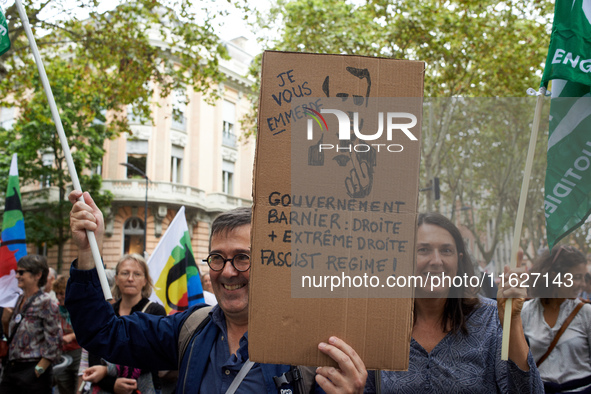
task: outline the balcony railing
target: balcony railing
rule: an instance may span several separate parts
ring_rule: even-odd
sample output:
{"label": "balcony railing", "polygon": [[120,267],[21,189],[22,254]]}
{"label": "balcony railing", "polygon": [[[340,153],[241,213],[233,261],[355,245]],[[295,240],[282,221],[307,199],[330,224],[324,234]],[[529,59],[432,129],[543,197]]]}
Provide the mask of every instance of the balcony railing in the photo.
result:
{"label": "balcony railing", "polygon": [[[157,182],[150,182],[148,188],[148,197],[149,201],[180,203],[188,203],[193,204],[205,200],[205,193],[203,190],[189,186],[176,184],[168,182]],[[111,180],[103,180],[102,189],[109,190],[114,194],[114,200],[119,201],[137,201],[145,199],[145,180],[141,178],[133,179]]]}
{"label": "balcony railing", "polygon": [[[164,203],[176,205],[183,205],[202,208],[206,210],[225,210],[240,206],[249,206],[253,203],[248,199],[231,196],[221,193],[212,193],[208,194],[203,190],[189,186],[166,182],[149,182],[148,195],[149,202]],[[114,202],[131,202],[144,201],[145,197],[145,179],[124,179],[122,180],[103,180],[102,189],[109,190],[114,194]]]}
{"label": "balcony railing", "polygon": [[[221,193],[209,193],[194,187],[166,182],[149,182],[148,199],[150,203],[170,204],[177,206],[182,205],[199,208],[209,211],[223,211],[237,207],[253,205],[251,200]],[[113,203],[145,202],[145,180],[141,178],[136,179],[103,180],[101,189],[111,191],[113,195]],[[59,197],[58,187],[53,186],[48,189],[23,191],[23,207],[27,209],[46,201],[56,201]],[[70,185],[66,191],[66,197],[72,189]]]}

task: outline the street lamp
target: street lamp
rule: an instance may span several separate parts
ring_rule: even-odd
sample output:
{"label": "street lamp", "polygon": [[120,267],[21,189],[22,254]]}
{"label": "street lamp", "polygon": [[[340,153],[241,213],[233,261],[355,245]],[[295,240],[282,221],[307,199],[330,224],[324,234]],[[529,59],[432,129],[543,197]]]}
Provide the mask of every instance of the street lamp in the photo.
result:
{"label": "street lamp", "polygon": [[120,166],[121,165],[134,170],[147,181],[146,182],[145,190],[146,188],[145,203],[145,209],[144,214],[145,212],[144,219],[145,217],[144,224],[144,243],[143,248],[144,252],[144,256],[145,258],[146,251],[147,229],[147,223],[148,201],[148,187],[149,179],[145,173],[137,167],[135,165],[128,163],[120,163]]}

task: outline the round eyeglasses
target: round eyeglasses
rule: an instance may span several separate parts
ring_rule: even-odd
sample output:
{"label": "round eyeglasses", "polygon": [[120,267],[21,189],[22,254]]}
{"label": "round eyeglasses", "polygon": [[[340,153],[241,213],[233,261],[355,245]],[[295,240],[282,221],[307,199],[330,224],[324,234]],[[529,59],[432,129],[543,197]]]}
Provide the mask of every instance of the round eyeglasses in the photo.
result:
{"label": "round eyeglasses", "polygon": [[224,267],[226,262],[230,262],[235,269],[240,272],[244,272],[249,270],[250,266],[250,256],[246,254],[242,253],[236,254],[234,257],[226,259],[221,255],[216,253],[212,253],[205,259],[202,261],[207,263],[211,270],[216,271],[222,271]]}

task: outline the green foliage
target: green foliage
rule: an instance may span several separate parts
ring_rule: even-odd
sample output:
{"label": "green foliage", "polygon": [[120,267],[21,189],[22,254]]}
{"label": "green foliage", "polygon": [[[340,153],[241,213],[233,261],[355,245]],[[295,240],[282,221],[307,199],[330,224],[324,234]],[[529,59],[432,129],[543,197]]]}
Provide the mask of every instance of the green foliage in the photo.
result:
{"label": "green foliage", "polygon": [[[446,195],[448,201],[457,201],[466,212],[459,219],[476,237],[475,242],[487,262],[492,259],[497,245],[505,234],[512,235],[516,215],[532,124],[533,115],[523,116],[535,107],[536,98],[474,98],[457,100],[453,117],[449,129],[458,131],[448,134],[448,152],[443,156],[442,171],[449,189]],[[547,127],[542,127],[536,148],[534,165],[529,190],[525,216],[525,231],[522,235],[522,246],[526,254],[530,252],[528,245],[532,246],[534,251],[540,248],[543,237],[540,225],[544,222],[543,201],[543,188],[545,168],[545,141],[547,137]]]}
{"label": "green foliage", "polygon": [[[133,108],[133,114],[144,120],[150,120],[154,96],[167,97],[176,90],[185,92],[189,88],[214,100],[218,91],[210,88],[224,79],[218,65],[220,59],[227,58],[227,51],[213,31],[212,20],[219,15],[208,11],[209,1],[171,0],[158,1],[150,0],[123,1],[111,11],[99,12],[99,0],[34,0],[26,4],[26,11],[41,53],[83,190],[90,191],[101,208],[108,208],[112,197],[111,193],[99,193],[101,177],[91,172],[102,164],[104,142],[130,130],[127,121],[127,107]],[[69,236],[67,192],[71,181],[64,155],[38,73],[15,4],[5,11],[12,47],[0,60],[0,105],[19,107],[19,118],[12,131],[0,130],[0,173],[8,173],[10,154],[18,152],[21,186],[35,182],[58,188],[59,200],[42,199],[26,212],[28,240],[36,244],[58,245],[58,268],[61,264],[63,245]]]}
{"label": "green foliage", "polygon": [[373,13],[387,26],[381,35],[382,53],[387,56],[425,61],[427,66],[426,73],[425,94],[432,97],[447,96],[470,96],[477,97],[506,96],[523,96],[526,88],[539,85],[539,78],[535,73],[541,66],[545,58],[549,38],[546,28],[553,7],[549,1],[533,1],[511,0],[501,2],[474,0],[452,0],[448,1],[432,0],[418,2],[385,0],[370,1]]}
{"label": "green foliage", "polygon": [[[28,2],[26,10],[34,32],[42,31],[49,34],[36,34],[37,42],[46,64],[57,58],[66,59],[82,72],[76,77],[84,81],[87,90],[94,89],[99,92],[101,106],[112,114],[120,116],[110,121],[116,123],[121,130],[126,131],[126,121],[121,114],[127,104],[133,104],[134,111],[145,119],[150,119],[150,106],[155,91],[162,97],[166,97],[175,89],[183,90],[188,86],[199,92],[207,92],[214,97],[216,93],[215,89],[208,89],[224,78],[218,67],[220,58],[227,58],[227,51],[213,32],[211,21],[216,16],[207,11],[208,1],[173,0],[167,1],[142,0],[123,2],[111,11],[100,13],[98,9],[99,2],[90,0],[50,0],[43,2]],[[27,98],[34,63],[15,6],[11,5],[6,12],[12,49],[0,60],[0,99],[10,98],[18,102]],[[71,14],[73,10],[86,10],[85,17],[81,19]],[[56,15],[49,21],[39,19],[45,13]]]}
{"label": "green foliage", "polygon": [[[425,98],[448,98],[431,104],[433,124],[428,119],[429,106],[424,109],[421,166],[421,186],[425,187],[436,175],[442,180],[442,198],[452,209],[452,216],[456,215],[456,206],[473,207],[459,218],[476,236],[478,246],[486,260],[490,260],[501,237],[510,232],[514,221],[534,107],[530,102],[514,102],[515,108],[506,107],[504,113],[517,129],[493,127],[486,117],[492,103],[479,102],[483,114],[479,120],[476,108],[471,108],[469,119],[460,113],[460,97],[523,97],[527,88],[538,86],[548,47],[553,5],[549,0],[508,0],[499,2],[486,0],[431,0],[421,1],[399,0],[367,0],[363,2],[304,0],[277,0],[268,13],[259,15],[256,26],[268,34],[263,42],[267,49],[293,51],[364,55],[425,61]],[[544,143],[545,135],[540,135],[537,152],[524,232],[524,245],[538,246],[542,237],[543,210],[541,202],[545,164]],[[244,126],[250,126],[251,135],[257,134],[253,115],[245,121]],[[424,206],[431,210],[439,206],[427,197],[421,196]],[[483,240],[488,236],[492,241],[487,246]]]}

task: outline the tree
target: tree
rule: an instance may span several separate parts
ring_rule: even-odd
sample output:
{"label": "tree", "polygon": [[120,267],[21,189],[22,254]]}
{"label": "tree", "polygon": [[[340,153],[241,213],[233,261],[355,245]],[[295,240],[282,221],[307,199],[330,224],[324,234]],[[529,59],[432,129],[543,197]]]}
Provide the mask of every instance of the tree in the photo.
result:
{"label": "tree", "polygon": [[[215,98],[216,90],[210,88],[224,79],[218,67],[219,60],[227,56],[225,48],[213,32],[211,22],[217,15],[208,11],[197,13],[197,6],[208,7],[206,2],[197,4],[188,0],[155,1],[149,0],[124,1],[111,11],[99,13],[97,0],[48,0],[29,2],[26,10],[45,64],[83,188],[99,191],[101,177],[91,172],[102,162],[104,141],[130,131],[127,122],[127,108],[133,108],[134,115],[149,120],[154,97],[168,97],[172,91],[186,91],[187,87]],[[64,201],[70,180],[64,157],[38,76],[16,8],[13,4],[6,11],[12,49],[0,59],[0,106],[19,106],[21,113],[13,131],[0,133],[1,149],[7,153],[17,152],[21,163],[20,174],[24,183],[39,182],[43,185],[55,185],[59,191],[59,201],[51,201],[47,197],[27,214],[27,231],[30,242],[58,245],[58,269],[61,269],[63,245],[69,237],[68,214],[69,208]],[[106,209],[110,200],[109,194],[99,198]],[[75,12],[85,11],[84,17],[78,17]],[[42,15],[53,15],[50,19]]]}
{"label": "tree", "polygon": [[589,256],[591,253],[591,249],[589,236],[591,233],[591,221],[587,221],[580,227],[571,233],[562,243],[569,243],[573,244],[589,258]]}
{"label": "tree", "polygon": [[[531,117],[523,116],[532,106],[534,100],[530,98],[465,99],[466,113],[470,113],[463,120],[469,122],[461,126],[455,123],[453,127],[463,131],[458,134],[469,141],[469,152],[464,157],[470,164],[466,167],[454,166],[454,169],[463,168],[463,172],[457,173],[454,177],[463,183],[464,192],[458,195],[462,207],[470,207],[471,217],[463,222],[475,236],[475,242],[487,263],[491,260],[502,235],[512,233],[523,176],[525,162],[531,127]],[[451,154],[444,161],[458,154],[466,145],[462,146],[461,141],[452,141]],[[539,194],[543,199],[543,193],[538,189]],[[527,220],[536,218],[528,216]],[[530,193],[533,197],[537,193]]]}
{"label": "tree", "polygon": [[[466,221],[478,240],[485,224],[493,223],[489,230],[492,248],[479,247],[489,262],[501,234],[510,230],[512,219],[511,203],[518,198],[523,168],[521,153],[527,151],[527,130],[522,130],[520,135],[507,135],[505,141],[489,127],[481,135],[453,126],[452,114],[457,114],[457,98],[468,97],[523,96],[527,88],[538,85],[540,70],[546,55],[553,5],[550,1],[516,0],[502,1],[450,0],[446,1],[372,0],[354,4],[336,0],[279,0],[267,15],[260,15],[258,26],[273,33],[266,41],[268,49],[377,56],[426,61],[425,96],[438,99],[425,108],[423,123],[421,184],[425,185],[436,176],[441,177],[443,198],[455,207],[457,201],[479,209],[480,215],[474,215],[474,221]],[[537,222],[526,222],[527,234],[539,234]],[[521,105],[521,111],[533,114],[533,106],[527,110]],[[536,159],[538,168],[544,160],[538,155]]]}
{"label": "tree", "polygon": [[[211,23],[213,17],[209,11],[204,11],[203,21],[197,21],[196,4],[188,0],[155,1],[147,0],[124,2],[111,11],[98,13],[99,0],[49,0],[44,2],[31,2],[26,10],[34,32],[48,29],[49,33],[41,36],[37,33],[37,41],[47,63],[58,57],[84,67],[85,72],[82,76],[88,84],[101,91],[103,110],[120,112],[125,110],[124,105],[133,103],[137,112],[146,118],[150,118],[150,105],[156,88],[159,97],[167,97],[172,91],[190,86],[197,92],[214,92],[209,88],[222,80],[223,76],[218,68],[219,59],[227,56],[226,50],[214,33]],[[6,12],[12,46],[0,63],[0,98],[25,99],[30,87],[32,60],[16,8],[13,4]],[[49,6],[59,15],[65,15],[62,19],[42,20],[40,16]],[[87,10],[88,18],[80,19],[72,15],[71,5],[78,10]]]}
{"label": "tree", "polygon": [[[58,270],[61,269],[63,245],[69,238],[69,214],[70,205],[67,201],[67,195],[70,179],[66,162],[59,138],[56,132],[44,91],[40,86],[34,86],[30,99],[21,106],[22,113],[11,131],[20,138],[12,138],[5,149],[10,152],[18,152],[21,165],[19,174],[23,180],[38,180],[42,188],[36,205],[25,212],[25,220],[27,224],[27,241],[39,247],[44,244],[48,247],[58,244]],[[98,94],[93,90],[85,89],[84,81],[76,78],[81,71],[64,61],[57,59],[49,64],[47,71],[58,106],[61,110],[61,117],[64,130],[69,140],[75,165],[80,174],[80,179],[83,189],[92,193],[102,208],[110,206],[111,193],[100,193],[101,176],[88,170],[101,164],[104,151],[102,147],[105,139],[114,137],[115,129],[106,126],[105,119]],[[57,187],[59,197],[55,202],[49,198],[49,185]],[[34,77],[34,85],[40,85],[39,77]]]}

